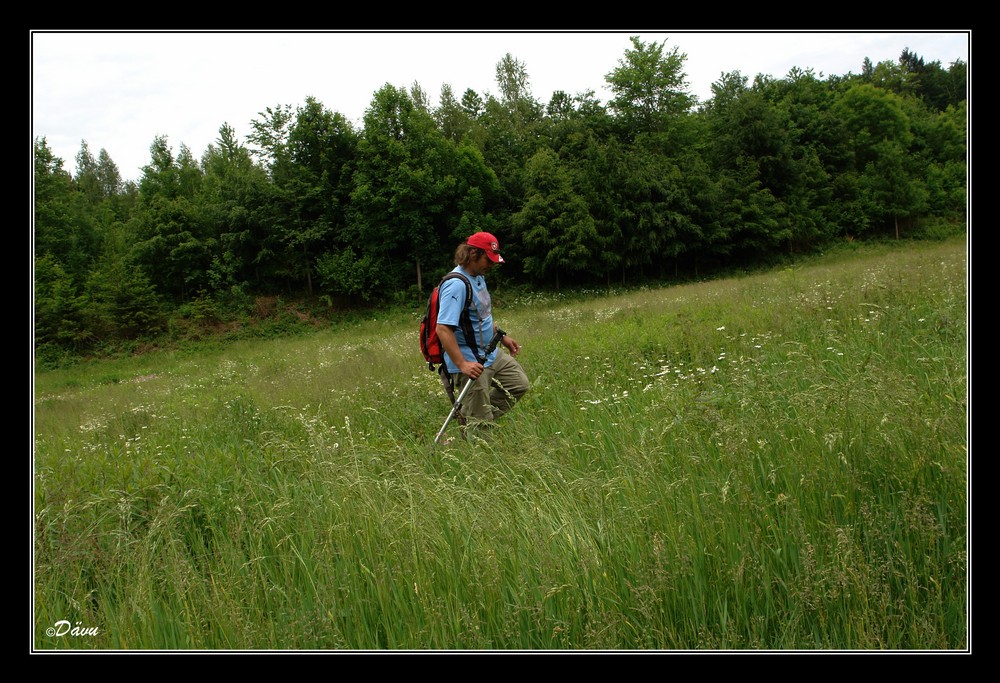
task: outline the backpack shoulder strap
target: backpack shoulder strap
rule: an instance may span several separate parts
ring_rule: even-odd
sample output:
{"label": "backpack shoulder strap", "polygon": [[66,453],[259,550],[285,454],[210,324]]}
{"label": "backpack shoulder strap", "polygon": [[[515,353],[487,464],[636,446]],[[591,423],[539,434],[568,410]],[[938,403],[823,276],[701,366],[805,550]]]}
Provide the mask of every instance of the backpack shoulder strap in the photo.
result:
{"label": "backpack shoulder strap", "polygon": [[472,287],[468,278],[463,274],[456,271],[451,271],[444,276],[439,284],[439,288],[446,280],[458,278],[462,280],[466,286],[466,307],[471,306],[472,294]]}
{"label": "backpack shoulder strap", "polygon": [[467,343],[476,358],[479,358],[478,347],[476,342],[475,333],[471,321],[470,309],[472,305],[473,289],[472,285],[468,278],[463,274],[456,271],[451,271],[443,277],[439,286],[449,279],[460,278],[465,285],[466,297],[465,305],[460,316],[460,324]]}

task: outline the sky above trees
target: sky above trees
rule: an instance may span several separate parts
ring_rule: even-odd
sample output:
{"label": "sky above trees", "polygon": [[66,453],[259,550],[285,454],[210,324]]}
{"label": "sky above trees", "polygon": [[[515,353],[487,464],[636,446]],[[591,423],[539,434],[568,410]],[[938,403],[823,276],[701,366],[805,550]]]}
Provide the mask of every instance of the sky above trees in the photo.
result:
{"label": "sky above trees", "polygon": [[150,159],[150,147],[157,136],[166,136],[174,148],[184,143],[197,158],[218,136],[221,125],[230,124],[241,138],[250,133],[250,122],[267,107],[302,104],[310,96],[359,123],[375,94],[385,83],[404,88],[418,82],[435,105],[443,85],[450,85],[458,95],[470,88],[480,93],[497,92],[496,66],[507,52],[526,65],[533,97],[546,103],[556,89],[572,95],[592,89],[603,103],[611,97],[604,77],[616,67],[630,45],[629,35],[638,35],[645,41],[662,41],[686,55],[685,70],[692,95],[702,102],[711,96],[711,85],[725,72],[737,70],[751,78],[760,73],[782,78],[791,67],[810,68],[826,76],[859,73],[864,59],[895,61],[906,47],[928,62],[939,61],[945,68],[958,58],[968,62],[971,32],[619,32],[304,32],[38,32],[32,33],[32,135],[43,136],[71,173],[83,140],[95,154],[105,148],[125,179],[136,180]]}

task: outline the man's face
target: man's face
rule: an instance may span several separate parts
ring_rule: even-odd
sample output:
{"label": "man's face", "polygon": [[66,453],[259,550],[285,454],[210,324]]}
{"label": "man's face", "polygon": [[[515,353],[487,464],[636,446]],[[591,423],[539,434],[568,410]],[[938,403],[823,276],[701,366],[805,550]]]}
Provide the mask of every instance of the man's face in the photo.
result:
{"label": "man's face", "polygon": [[474,275],[484,275],[491,270],[495,263],[490,259],[486,253],[482,253],[477,259],[473,261],[473,266],[475,271]]}

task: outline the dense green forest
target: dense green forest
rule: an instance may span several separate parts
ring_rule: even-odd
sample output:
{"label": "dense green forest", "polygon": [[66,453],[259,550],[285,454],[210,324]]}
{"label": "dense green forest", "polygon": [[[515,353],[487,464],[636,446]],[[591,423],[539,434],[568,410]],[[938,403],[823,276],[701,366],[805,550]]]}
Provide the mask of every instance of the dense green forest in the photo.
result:
{"label": "dense green forest", "polygon": [[83,140],[73,176],[40,136],[34,139],[34,324],[36,359],[42,365],[168,333],[183,320],[222,323],[266,314],[270,301],[293,298],[337,308],[421,301],[450,264],[454,245],[476,229],[498,234],[508,263],[491,277],[499,283],[544,288],[621,285],[695,277],[722,268],[743,267],[853,239],[926,237],[965,227],[967,172],[967,65],[960,60],[945,67],[905,50],[896,62],[862,63],[860,74],[822,76],[796,68],[782,78],[730,72],[713,84],[711,99],[699,103],[687,90],[684,54],[675,48],[636,39],[606,78],[614,97],[604,104],[592,93],[554,93],[547,104],[534,99],[525,65],[508,53],[496,66],[497,95],[443,88],[435,108],[417,82],[406,88],[387,84],[375,93],[360,128],[316,99],[264,108],[244,142],[227,122],[199,159],[183,143],[176,155],[166,137],[155,137],[139,181],[126,183],[104,149],[95,156]]}

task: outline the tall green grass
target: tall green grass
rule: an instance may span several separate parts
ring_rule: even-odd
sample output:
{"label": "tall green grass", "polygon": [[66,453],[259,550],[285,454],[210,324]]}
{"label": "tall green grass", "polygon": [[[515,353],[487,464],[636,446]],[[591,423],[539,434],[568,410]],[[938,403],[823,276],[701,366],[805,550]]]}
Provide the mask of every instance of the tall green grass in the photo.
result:
{"label": "tall green grass", "polygon": [[416,343],[417,311],[305,338],[240,344],[213,353],[145,356],[35,375],[34,647],[39,650],[962,650],[968,646],[967,489],[967,288],[965,242],[868,249],[766,274],[573,301],[537,296],[496,310],[500,322],[520,340],[532,389],[487,442],[432,445],[449,408],[438,380],[422,363]]}

